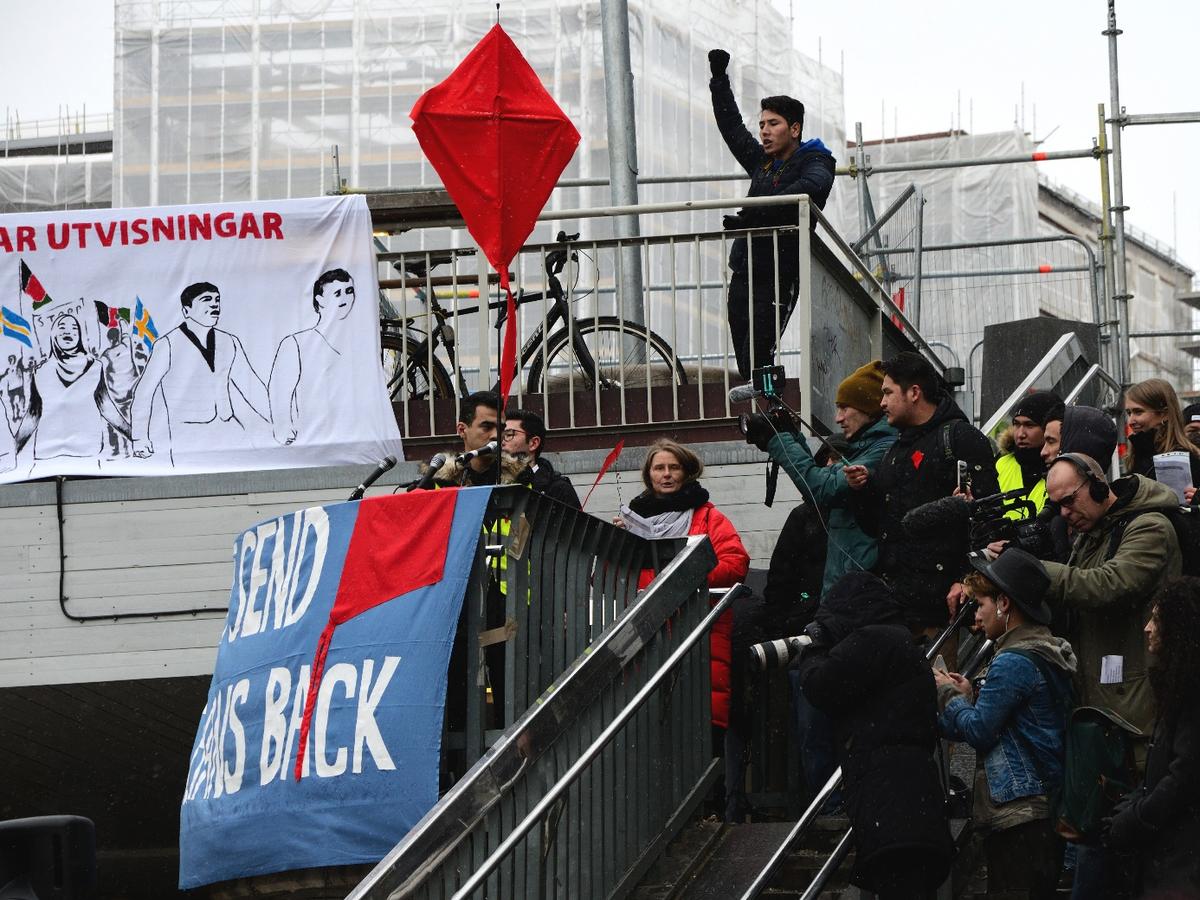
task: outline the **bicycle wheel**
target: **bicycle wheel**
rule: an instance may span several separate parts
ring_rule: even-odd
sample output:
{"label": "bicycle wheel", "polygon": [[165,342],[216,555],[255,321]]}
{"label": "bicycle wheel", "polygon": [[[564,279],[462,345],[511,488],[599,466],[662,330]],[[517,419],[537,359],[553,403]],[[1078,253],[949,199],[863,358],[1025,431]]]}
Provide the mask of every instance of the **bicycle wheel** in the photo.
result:
{"label": "bicycle wheel", "polygon": [[432,360],[432,371],[427,367],[430,361],[420,345],[407,336],[387,333],[381,335],[381,360],[389,397],[394,401],[429,399],[450,399],[455,396],[451,380],[443,365],[435,356]]}
{"label": "bicycle wheel", "polygon": [[[670,345],[660,336],[642,325],[607,316],[576,322],[576,333],[584,342],[597,366],[600,376],[614,386],[644,387],[649,377],[651,385],[676,383],[681,386],[687,384],[687,376]],[[527,391],[535,394],[545,391],[567,391],[573,383],[576,389],[590,389],[594,383],[593,373],[585,371],[572,345],[567,329],[562,328],[549,337],[544,346],[536,350],[530,365]]]}

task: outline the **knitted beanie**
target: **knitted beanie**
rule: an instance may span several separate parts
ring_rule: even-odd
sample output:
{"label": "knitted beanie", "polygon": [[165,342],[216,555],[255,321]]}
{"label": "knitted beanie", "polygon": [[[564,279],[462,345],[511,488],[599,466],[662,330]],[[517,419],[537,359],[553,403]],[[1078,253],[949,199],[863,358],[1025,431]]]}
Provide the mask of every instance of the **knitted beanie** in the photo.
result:
{"label": "knitted beanie", "polygon": [[835,404],[843,406],[848,406],[866,414],[874,416],[880,413],[880,404],[882,397],[882,382],[884,374],[881,360],[875,360],[860,367],[840,383],[836,393]]}
{"label": "knitted beanie", "polygon": [[1062,419],[1064,411],[1064,403],[1055,393],[1047,391],[1037,391],[1028,394],[1021,398],[1013,409],[1012,415],[1013,419],[1019,416],[1027,418],[1044,428],[1047,422]]}

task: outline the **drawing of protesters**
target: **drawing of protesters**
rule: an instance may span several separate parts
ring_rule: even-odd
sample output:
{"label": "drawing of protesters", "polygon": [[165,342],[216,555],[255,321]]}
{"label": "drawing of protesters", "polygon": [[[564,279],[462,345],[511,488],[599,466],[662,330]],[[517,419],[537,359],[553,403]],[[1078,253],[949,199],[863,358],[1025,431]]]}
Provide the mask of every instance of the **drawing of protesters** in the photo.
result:
{"label": "drawing of protesters", "polygon": [[94,355],[85,348],[79,319],[71,313],[63,313],[53,319],[50,330],[50,354],[41,362],[36,364],[32,375],[28,407],[18,427],[15,440],[18,453],[32,437],[34,461],[67,456],[98,459],[103,449],[107,428],[111,426],[128,436],[129,426],[109,397],[102,383],[102,367]]}
{"label": "drawing of protesters", "polygon": [[312,304],[318,320],[313,327],[288,335],[280,342],[269,379],[269,389],[274,437],[282,445],[315,443],[321,439],[317,411],[330,408],[330,387],[347,383],[348,377],[336,373],[345,363],[342,342],[346,327],[339,325],[347,319],[354,305],[355,289],[353,280],[345,269],[335,268],[325,272],[314,282]]}
{"label": "drawing of protesters", "polygon": [[8,365],[0,381],[0,387],[7,396],[8,406],[14,423],[24,417],[26,405],[26,369],[23,357],[11,354],[8,358]]}
{"label": "drawing of protesters", "polygon": [[231,388],[235,388],[255,413],[269,423],[270,403],[266,387],[253,368],[238,337],[216,327],[222,309],[219,287],[204,281],[185,287],[180,297],[184,322],[157,340],[135,389],[132,404],[133,454],[143,459],[156,453],[148,434],[155,395],[161,395],[166,412],[172,463],[176,452],[241,446],[244,442],[244,429],[233,408]]}
{"label": "drawing of protesters", "polygon": [[[123,336],[120,327],[111,327],[106,332],[108,346],[100,356],[105,387],[109,396],[125,420],[129,419],[135,389],[140,371],[136,364],[133,351]],[[129,457],[131,450],[128,434],[109,424],[107,438],[109,457]]]}

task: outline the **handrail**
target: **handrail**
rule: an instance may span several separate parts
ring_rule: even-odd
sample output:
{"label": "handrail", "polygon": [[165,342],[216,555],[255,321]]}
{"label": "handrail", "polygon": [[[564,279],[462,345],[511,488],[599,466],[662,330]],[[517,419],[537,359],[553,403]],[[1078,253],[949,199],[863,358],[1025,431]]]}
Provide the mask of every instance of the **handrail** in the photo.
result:
{"label": "handrail", "polygon": [[815,900],[820,894],[828,880],[839,867],[851,849],[853,834],[853,827],[850,827],[844,834],[834,849],[818,871],[802,895],[800,900]]}
{"label": "handrail", "polygon": [[[841,784],[843,774],[840,766],[833,773],[777,848],[753,882],[742,895],[741,900],[755,900],[768,884],[792,846],[816,817],[819,811]],[[969,602],[962,605],[948,626],[934,641],[926,651],[925,658],[932,662],[941,646],[967,621],[969,615],[973,620],[976,604]]]}
{"label": "handrail", "polygon": [[708,614],[683,641],[622,710],[523,819],[515,825],[506,837],[453,896],[453,900],[464,900],[484,882],[523,837],[538,823],[551,807],[571,786],[588,766],[660,685],[699,640],[704,637],[717,619],[740,593],[749,593],[749,589],[739,584],[714,605]]}
{"label": "handrail", "polygon": [[866,284],[873,288],[867,292],[875,296],[876,304],[888,316],[897,322],[907,337],[919,347],[941,375],[945,374],[946,366],[930,345],[920,334],[917,328],[891,299],[887,292],[862,259],[836,230],[820,210],[811,207],[810,212],[824,228],[827,235],[839,249],[848,256]]}
{"label": "handrail", "polygon": [[1120,395],[1122,391],[1121,385],[1097,362],[1091,366],[1078,383],[1068,394],[1064,401],[1065,405],[1073,405],[1086,387],[1093,379],[1098,377]]}
{"label": "handrail", "polygon": [[1000,422],[1007,417],[1013,406],[1026,394],[1029,389],[1050,367],[1067,347],[1074,342],[1077,355],[1082,355],[1075,332],[1071,331],[1061,335],[1052,347],[1022,380],[1006,399],[989,418],[980,430],[988,436]]}
{"label": "handrail", "polygon": [[507,787],[520,775],[565,731],[584,705],[629,664],[679,606],[679,587],[700,585],[717,560],[707,537],[696,536],[671,560],[634,604],[559,678],[554,686],[526,711],[349,894],[346,900],[383,900],[396,892],[411,892],[445,860],[498,802]]}

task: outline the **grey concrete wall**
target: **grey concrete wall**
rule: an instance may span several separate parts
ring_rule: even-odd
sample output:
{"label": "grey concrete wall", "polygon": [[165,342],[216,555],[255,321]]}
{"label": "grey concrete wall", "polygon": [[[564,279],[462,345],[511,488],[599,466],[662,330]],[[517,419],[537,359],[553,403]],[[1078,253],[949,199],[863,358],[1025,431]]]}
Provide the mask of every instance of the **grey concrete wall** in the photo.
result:
{"label": "grey concrete wall", "polygon": [[[64,484],[65,609],[74,616],[163,611],[218,610],[227,603],[232,572],[232,545],[235,535],[253,523],[296,508],[342,500],[366,472],[356,467],[162,478],[76,480]],[[0,486],[0,563],[6,575],[0,583],[0,686],[57,684],[210,674],[225,614],[216,611],[138,619],[103,619],[78,623],[65,616],[59,601],[59,534],[53,482]],[[781,477],[775,506],[763,507],[765,455],[739,442],[694,445],[708,466],[703,481],[715,503],[737,526],[756,566],[766,567],[779,526],[800,497],[785,475]],[[617,472],[621,499],[627,502],[641,490],[640,471],[645,449],[631,447],[601,482],[588,504],[587,512],[609,520],[618,508]],[[582,497],[590,487],[605,455],[603,450],[550,454],[553,464],[571,478]],[[417,476],[415,463],[399,466],[370,492],[380,495]]]}

